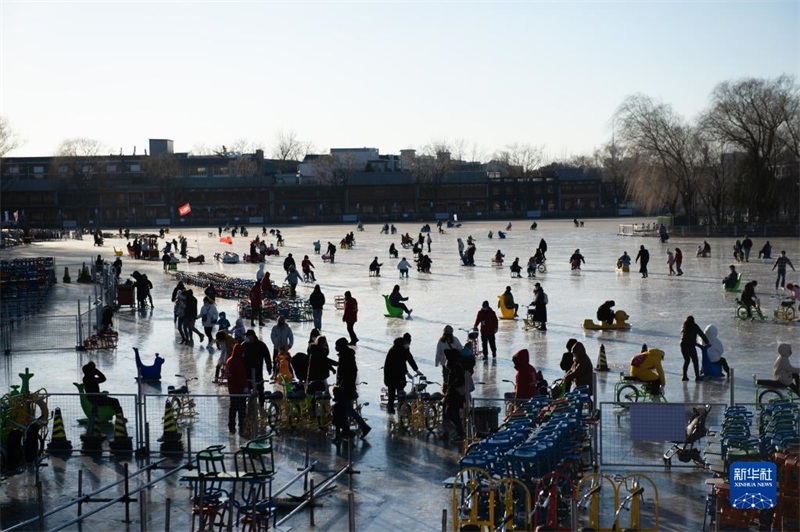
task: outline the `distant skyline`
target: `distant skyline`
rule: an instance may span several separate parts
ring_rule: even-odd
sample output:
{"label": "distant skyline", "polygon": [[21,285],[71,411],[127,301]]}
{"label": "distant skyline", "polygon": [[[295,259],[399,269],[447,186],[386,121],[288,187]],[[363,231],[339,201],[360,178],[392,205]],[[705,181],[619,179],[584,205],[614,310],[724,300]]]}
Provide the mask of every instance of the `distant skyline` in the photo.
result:
{"label": "distant skyline", "polygon": [[512,143],[542,146],[549,160],[588,155],[611,139],[611,116],[626,96],[640,92],[672,106],[677,113],[691,121],[707,106],[712,89],[720,82],[748,77],[769,78],[800,73],[800,1],[454,2],[40,2],[0,0],[0,113],[25,142],[6,156],[51,156],[65,138],[86,137],[104,142],[112,153],[144,153],[149,138],[172,138],[176,152],[192,151],[193,147],[230,145],[241,139],[260,145],[270,154],[278,131],[292,131],[320,153],[332,148],[377,147],[383,155],[409,148],[420,149],[434,141],[463,142],[467,152],[478,151],[484,158]]}

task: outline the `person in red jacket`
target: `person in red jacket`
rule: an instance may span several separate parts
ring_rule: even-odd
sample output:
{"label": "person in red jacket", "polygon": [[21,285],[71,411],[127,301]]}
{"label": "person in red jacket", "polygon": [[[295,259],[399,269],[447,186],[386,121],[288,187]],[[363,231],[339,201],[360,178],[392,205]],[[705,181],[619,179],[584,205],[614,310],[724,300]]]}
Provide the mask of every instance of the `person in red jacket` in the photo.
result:
{"label": "person in red jacket", "polygon": [[350,291],[345,291],[344,296],[345,298],[343,316],[342,321],[346,323],[348,333],[350,337],[349,345],[353,346],[357,344],[359,340],[354,331],[353,326],[357,321],[358,307],[357,300],[353,298]]}
{"label": "person in red jacket", "polygon": [[477,328],[480,323],[480,329],[484,359],[488,358],[488,348],[491,347],[492,357],[496,359],[496,350],[495,335],[498,330],[498,319],[496,314],[487,301],[482,302],[482,307],[478,312],[473,326]]}
{"label": "person in red jacket", "polygon": [[265,325],[261,316],[262,300],[262,293],[260,284],[256,281],[249,291],[248,295],[251,306],[251,326],[255,326],[255,319],[258,317],[260,327]]}
{"label": "person in red jacket", "polygon": [[250,393],[247,376],[247,368],[245,360],[243,356],[244,350],[243,344],[236,344],[231,354],[228,358],[225,363],[228,391],[231,396],[228,417],[228,427],[231,434],[236,433],[236,419],[238,415],[240,434],[244,431],[247,397],[241,395]]}
{"label": "person in red jacket", "polygon": [[516,391],[515,400],[521,400],[533,398],[537,393],[537,376],[535,368],[529,362],[529,353],[526,349],[522,349],[512,357],[512,361],[517,372],[516,379]]}

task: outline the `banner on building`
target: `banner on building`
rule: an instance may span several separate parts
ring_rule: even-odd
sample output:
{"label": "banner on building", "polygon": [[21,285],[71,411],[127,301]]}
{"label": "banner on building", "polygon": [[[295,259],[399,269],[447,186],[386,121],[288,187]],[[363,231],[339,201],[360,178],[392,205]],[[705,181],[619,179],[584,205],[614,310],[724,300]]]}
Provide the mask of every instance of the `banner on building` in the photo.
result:
{"label": "banner on building", "polygon": [[185,216],[191,212],[191,208],[189,203],[188,203],[178,208],[180,216]]}

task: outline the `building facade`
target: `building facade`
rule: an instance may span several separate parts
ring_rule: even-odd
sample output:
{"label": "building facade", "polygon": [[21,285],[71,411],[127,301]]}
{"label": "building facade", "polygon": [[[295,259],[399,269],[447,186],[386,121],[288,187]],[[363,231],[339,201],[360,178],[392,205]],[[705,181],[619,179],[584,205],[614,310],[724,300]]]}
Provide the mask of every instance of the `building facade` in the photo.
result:
{"label": "building facade", "polygon": [[[261,149],[252,154],[224,153],[197,156],[173,152],[171,139],[151,139],[149,154],[33,157],[7,157],[0,160],[0,211],[4,225],[17,219],[20,225],[32,227],[125,227],[184,224],[188,225],[305,223],[362,220],[366,221],[433,220],[458,215],[460,219],[580,216],[612,216],[617,213],[603,205],[603,184],[598,173],[554,166],[528,177],[513,177],[501,167],[450,160],[449,154],[417,156],[414,150],[405,150],[399,155],[381,155],[376,148],[332,149],[329,154],[309,155],[302,162],[266,159]],[[192,213],[181,219],[177,208],[190,203]]]}

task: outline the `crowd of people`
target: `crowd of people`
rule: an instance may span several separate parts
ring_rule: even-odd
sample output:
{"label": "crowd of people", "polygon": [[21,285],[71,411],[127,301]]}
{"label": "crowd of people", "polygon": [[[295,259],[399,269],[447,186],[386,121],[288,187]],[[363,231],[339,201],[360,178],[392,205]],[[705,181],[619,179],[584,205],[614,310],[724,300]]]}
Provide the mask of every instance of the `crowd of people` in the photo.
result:
{"label": "crowd of people", "polygon": [[[213,381],[226,382],[231,395],[257,393],[263,402],[265,377],[300,382],[307,391],[326,390],[331,375],[338,373],[333,391],[336,441],[352,436],[349,419],[356,421],[363,438],[370,429],[352,405],[357,395],[356,360],[358,303],[349,290],[344,293],[343,318],[349,338],[341,337],[334,343],[338,361],[331,358],[321,319],[326,300],[318,283],[309,296],[314,328],[304,352],[296,349],[293,330],[282,316],[270,331],[271,352],[253,328],[266,325],[261,312],[264,298],[276,298],[276,288],[262,262],[248,296],[251,304],[250,330],[240,317],[233,326],[216,306],[216,291],[213,283],[204,290],[201,306],[193,291],[179,281],[173,292],[174,319],[182,344],[192,345],[194,336],[219,350]],[[478,357],[497,359],[499,317],[487,300],[483,302],[472,325],[479,331],[481,350],[468,347],[454,335],[453,327],[447,324],[436,346],[434,363],[442,368],[446,424],[442,436],[459,442],[464,435],[460,417],[473,386],[471,376]],[[592,387],[594,369],[583,344],[571,338],[559,367],[565,372],[557,390],[548,390],[540,372],[532,366],[530,353],[524,348],[511,357],[517,373],[515,395],[520,400],[544,393],[557,394],[576,387]],[[696,381],[704,380],[697,348],[708,363],[718,365],[725,376],[731,372],[717,328],[711,323],[701,329],[692,316],[687,316],[681,329],[679,346],[683,361],[682,381],[688,381],[690,366]],[[407,332],[393,340],[383,367],[388,396],[388,413],[394,413],[397,394],[406,387],[409,368],[419,375],[419,368],[411,353],[411,334]],[[666,381],[663,369],[664,349],[644,347],[630,359],[630,375],[647,384],[653,394],[663,393]],[[300,275],[292,252],[282,262],[291,297],[295,297],[299,282],[316,282],[315,267],[307,254],[302,258]],[[415,241],[407,234],[402,236],[401,247],[413,249],[418,272],[430,272],[430,258],[423,250],[430,252],[433,240],[429,228]],[[548,297],[539,281],[533,287],[533,301],[528,305],[529,316],[539,330],[546,331]],[[798,387],[797,369],[787,363],[792,347],[780,347],[774,377],[784,385]],[[625,252],[618,260],[618,267],[638,263],[642,279],[649,276],[650,251],[642,244],[634,260]],[[152,305],[152,284],[146,276],[134,271],[139,306]],[[456,239],[459,257],[464,266],[475,266],[476,242],[470,235],[465,245],[461,238]],[[243,428],[245,404],[232,398],[228,422],[231,433]],[[546,259],[547,243],[543,237],[526,265],[531,278]],[[667,275],[683,276],[681,249],[676,247],[667,250]],[[749,314],[760,305],[755,292],[757,280],[745,283],[741,299]],[[795,268],[783,250],[772,268],[778,272],[774,287],[784,287],[787,268]],[[388,302],[410,317],[412,312],[398,285],[394,285]],[[613,324],[615,300],[607,300],[597,309],[597,319],[603,324]],[[748,262],[753,242],[748,237],[734,245],[734,259]],[[497,303],[517,317],[519,308],[509,285]],[[173,247],[186,254],[184,237],[167,243],[162,251],[174,257]],[[587,261],[577,248],[568,259],[572,270],[579,270]],[[251,254],[263,260],[267,247],[258,236],[251,244]],[[401,278],[408,278],[412,265],[404,256],[395,265]],[[731,289],[740,277],[734,264],[722,284]],[[380,276],[384,265],[376,255],[367,268],[372,275]],[[146,239],[134,239],[133,254],[147,254]],[[351,249],[356,241],[351,231],[340,241],[340,249]],[[334,262],[337,246],[329,242],[324,260]],[[516,257],[510,267],[513,276],[521,276],[520,258]],[[800,298],[800,289],[791,283],[786,286],[794,300]],[[506,255],[498,248],[492,262],[502,266]],[[759,257],[770,258],[771,247],[768,241],[759,252]],[[706,241],[698,250],[698,257],[712,253]],[[390,258],[398,258],[398,250],[392,242],[389,249]],[[97,382],[101,377],[87,368],[88,379]],[[122,263],[118,258],[112,270],[118,278]],[[394,236],[396,228],[387,226],[380,232]]]}

